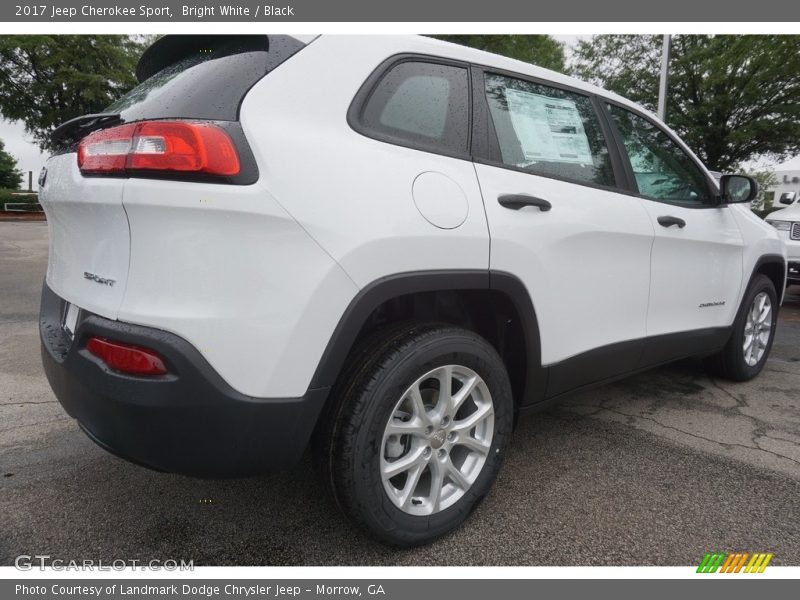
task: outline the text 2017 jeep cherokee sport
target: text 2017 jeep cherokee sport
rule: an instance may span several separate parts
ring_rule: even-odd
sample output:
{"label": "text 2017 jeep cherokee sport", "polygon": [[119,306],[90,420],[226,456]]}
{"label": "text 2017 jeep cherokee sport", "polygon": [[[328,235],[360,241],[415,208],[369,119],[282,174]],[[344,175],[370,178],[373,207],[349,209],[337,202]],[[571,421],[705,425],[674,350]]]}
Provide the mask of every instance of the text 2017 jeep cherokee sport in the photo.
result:
{"label": "text 2017 jeep cherokee sport", "polygon": [[770,351],[786,275],[786,254],[777,232],[747,209],[756,185],[746,177],[723,176],[720,186],[674,133],[636,105],[601,89],[536,66],[421,37],[166,36],[144,53],[136,73],[142,83],[105,112],[68,121],[53,134],[64,150],[49,159],[41,177],[41,196],[50,228],[50,256],[41,309],[42,353],[47,376],[60,401],[91,438],[111,452],[153,468],[199,476],[240,476],[293,465],[310,444],[324,479],[344,512],[379,538],[402,546],[425,542],[457,526],[489,489],[500,467],[516,413],[576,389],[687,356],[707,356],[719,373],[740,381],[758,375]]}

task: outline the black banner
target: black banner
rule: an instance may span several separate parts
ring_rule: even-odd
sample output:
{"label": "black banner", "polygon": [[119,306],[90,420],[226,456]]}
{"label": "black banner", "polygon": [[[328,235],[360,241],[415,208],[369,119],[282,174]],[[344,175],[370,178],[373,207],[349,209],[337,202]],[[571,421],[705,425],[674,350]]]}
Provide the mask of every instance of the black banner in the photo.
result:
{"label": "black banner", "polygon": [[108,1],[104,0],[59,0],[55,2],[15,2],[0,4],[0,20],[15,22],[132,22],[137,21],[166,22],[198,22],[209,21],[252,22],[567,22],[775,22],[800,21],[800,3],[781,0],[761,0],[757,5],[741,0],[671,0],[667,2],[643,2],[639,0],[574,0],[567,2],[504,0],[481,1],[473,0],[405,0],[401,2],[377,2],[373,0],[283,0],[267,3],[256,0],[240,0],[228,3],[204,1],[156,0],[148,2],[133,0]]}
{"label": "black banner", "polygon": [[795,597],[796,581],[749,576],[726,577],[718,575],[698,575],[696,579],[664,580],[535,580],[517,579],[495,580],[358,579],[296,580],[264,579],[260,580],[186,579],[88,580],[68,579],[12,580],[0,581],[0,597],[5,599],[56,600],[80,600],[89,598],[129,600],[181,600],[203,598],[207,600],[279,600],[288,598],[300,600],[348,600],[363,599],[386,600],[421,600],[455,598],[462,600],[484,600],[497,597],[507,600],[566,597],[571,598],[645,598],[659,600],[723,597],[727,600],[748,599],[758,596],[772,598]]}

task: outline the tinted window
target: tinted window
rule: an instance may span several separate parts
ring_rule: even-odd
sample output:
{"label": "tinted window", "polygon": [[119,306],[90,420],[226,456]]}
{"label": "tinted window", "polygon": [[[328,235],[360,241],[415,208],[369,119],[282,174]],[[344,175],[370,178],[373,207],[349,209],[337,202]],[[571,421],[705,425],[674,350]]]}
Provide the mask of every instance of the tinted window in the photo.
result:
{"label": "tinted window", "polygon": [[651,199],[690,204],[704,203],[710,200],[709,187],[705,176],[694,161],[662,130],[650,121],[631,112],[613,105],[609,105],[610,112],[619,130],[632,167],[640,194]]}
{"label": "tinted window", "polygon": [[361,113],[361,125],[371,132],[388,141],[448,153],[466,153],[468,149],[469,131],[469,113],[468,74],[465,68],[422,62],[403,62],[393,67],[385,74],[369,97]]}
{"label": "tinted window", "polygon": [[158,60],[154,73],[108,108],[104,112],[120,113],[124,121],[131,121],[156,118],[188,118],[237,121],[239,105],[249,89],[270,71],[305,46],[291,36],[167,36],[156,42],[145,54],[142,60]]}
{"label": "tinted window", "polygon": [[596,113],[589,98],[578,94],[530,82],[493,74],[486,74],[485,80],[486,96],[498,140],[501,163],[536,174],[613,187],[615,182],[607,145]]}

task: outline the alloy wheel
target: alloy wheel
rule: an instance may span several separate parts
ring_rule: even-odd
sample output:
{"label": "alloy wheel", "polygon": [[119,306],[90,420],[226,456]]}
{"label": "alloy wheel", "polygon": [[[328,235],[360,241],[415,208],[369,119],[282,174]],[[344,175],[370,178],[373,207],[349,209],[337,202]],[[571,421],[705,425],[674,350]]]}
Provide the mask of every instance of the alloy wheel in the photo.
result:
{"label": "alloy wheel", "polygon": [[772,304],[767,292],[761,292],[755,297],[746,317],[743,339],[743,352],[745,362],[750,366],[756,366],[763,357],[770,339],[772,327]]}
{"label": "alloy wheel", "polygon": [[405,513],[422,516],[435,514],[451,506],[464,496],[479,476],[491,448],[494,431],[494,408],[490,392],[484,380],[474,371],[464,366],[446,365],[432,370],[418,379],[406,390],[393,409],[383,435],[380,460],[381,477],[385,491],[392,502]]}

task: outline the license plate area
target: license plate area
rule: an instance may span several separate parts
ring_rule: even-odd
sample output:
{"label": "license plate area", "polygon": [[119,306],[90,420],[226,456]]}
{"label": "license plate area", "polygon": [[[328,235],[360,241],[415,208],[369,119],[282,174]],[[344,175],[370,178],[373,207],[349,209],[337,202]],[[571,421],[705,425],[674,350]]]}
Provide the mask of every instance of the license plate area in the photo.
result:
{"label": "license plate area", "polygon": [[75,330],[76,330],[80,314],[80,309],[75,305],[70,303],[66,303],[61,325],[64,332],[68,335],[70,339],[74,339]]}

